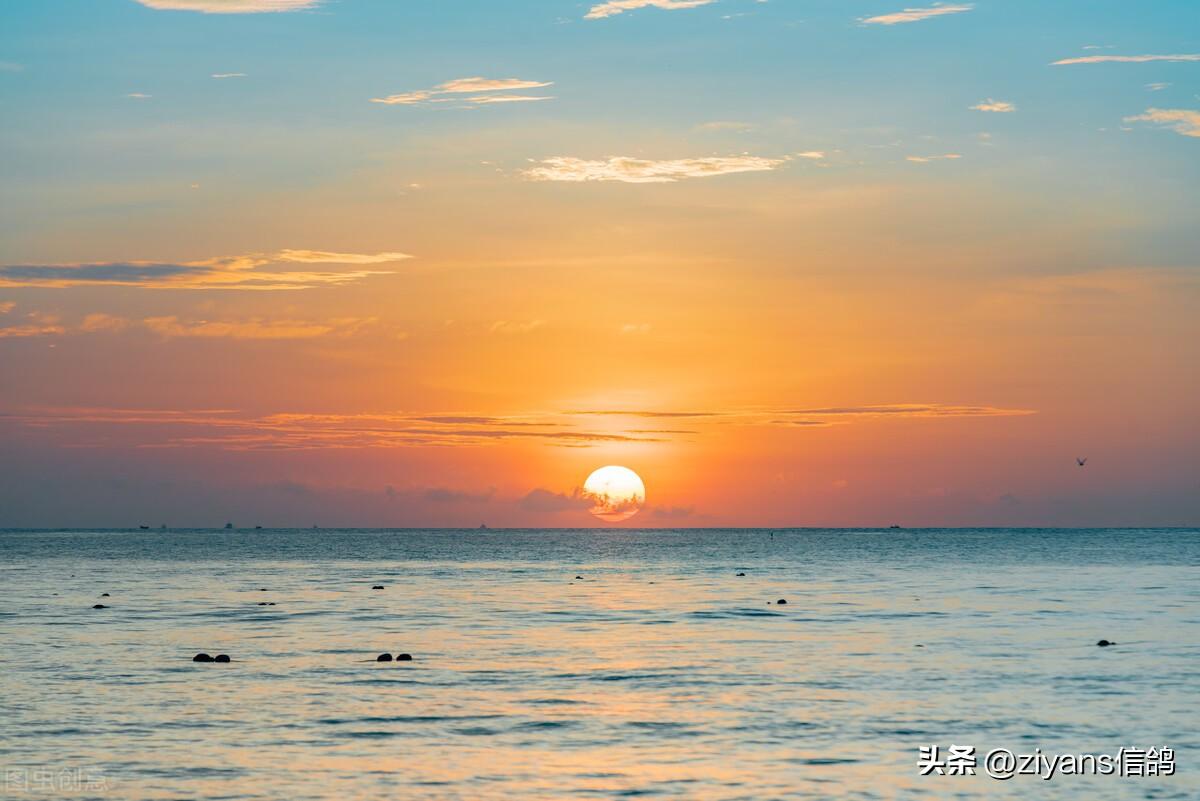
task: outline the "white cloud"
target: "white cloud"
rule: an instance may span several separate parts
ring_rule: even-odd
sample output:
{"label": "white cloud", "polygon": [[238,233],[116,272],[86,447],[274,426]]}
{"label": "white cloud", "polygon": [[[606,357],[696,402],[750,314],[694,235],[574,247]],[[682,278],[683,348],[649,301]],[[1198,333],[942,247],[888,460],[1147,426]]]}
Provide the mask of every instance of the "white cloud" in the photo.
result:
{"label": "white cloud", "polygon": [[137,92],[126,94],[126,97],[133,99],[141,100],[145,99],[149,99],[153,96],[145,93]]}
{"label": "white cloud", "polygon": [[682,179],[707,177],[735,173],[774,170],[787,160],[744,155],[738,156],[663,160],[647,160],[628,157],[612,157],[605,160],[588,160],[569,157],[555,157],[542,160],[538,166],[525,171],[524,175],[531,180],[576,182],[595,181],[615,181],[631,183],[660,183],[677,181]]}
{"label": "white cloud", "polygon": [[969,108],[985,112],[990,112],[1005,113],[1014,112],[1018,109],[1013,103],[1005,101],[999,101],[989,98]]}
{"label": "white cloud", "polygon": [[540,101],[554,99],[550,96],[510,95],[481,95],[467,98],[467,102],[478,104],[490,104]]}
{"label": "white cloud", "polygon": [[823,151],[806,151],[797,153],[795,157],[813,160],[823,160],[826,156]]}
{"label": "white cloud", "polygon": [[229,14],[296,11],[316,7],[323,0],[135,0],[143,5],[156,10],[175,10],[192,11],[204,13]]}
{"label": "white cloud", "polygon": [[906,160],[913,163],[927,163],[938,160],[957,160],[962,158],[960,154],[952,153],[947,154],[926,156],[916,156],[912,155],[906,156]]}
{"label": "white cloud", "polygon": [[907,8],[902,11],[867,18],[860,20],[865,24],[874,24],[891,25],[915,22],[939,16],[965,12],[972,10],[974,6],[970,4],[963,4],[949,5],[940,3],[928,8]]}
{"label": "white cloud", "polygon": [[552,85],[552,82],[533,81],[513,78],[501,79],[489,79],[477,76],[447,81],[434,89],[440,93],[471,93],[495,91],[508,91],[546,87]]}
{"label": "white cloud", "polygon": [[246,73],[237,72],[235,73],[217,73],[210,75],[214,79],[230,79],[247,77]]}
{"label": "white cloud", "polygon": [[1126,122],[1141,121],[1152,122],[1164,125],[1182,135],[1192,137],[1200,137],[1200,110],[1149,108],[1142,114],[1124,118]]}
{"label": "white cloud", "polygon": [[1172,84],[1164,82],[1153,82],[1145,85],[1145,88],[1149,91],[1160,91],[1168,88]]}
{"label": "white cloud", "polygon": [[621,14],[627,11],[650,7],[666,10],[673,10],[688,9],[703,6],[716,1],[714,0],[609,0],[591,7],[584,19],[600,19]]}
{"label": "white cloud", "polygon": [[551,86],[554,82],[534,81],[514,78],[498,79],[490,79],[476,76],[448,81],[430,89],[423,89],[376,98],[372,98],[370,102],[388,105],[418,105],[426,103],[451,102],[451,98],[440,96],[469,93],[478,95],[466,99],[469,103],[480,104],[523,102],[552,99],[551,97],[526,95],[481,95],[477,93],[498,92],[511,92],[517,90],[541,88]]}
{"label": "white cloud", "polygon": [[1139,63],[1163,61],[1172,62],[1195,62],[1200,61],[1200,54],[1177,54],[1173,55],[1146,55],[1130,56],[1100,55],[1068,58],[1053,62],[1052,65],[1090,64],[1111,62],[1118,63]]}

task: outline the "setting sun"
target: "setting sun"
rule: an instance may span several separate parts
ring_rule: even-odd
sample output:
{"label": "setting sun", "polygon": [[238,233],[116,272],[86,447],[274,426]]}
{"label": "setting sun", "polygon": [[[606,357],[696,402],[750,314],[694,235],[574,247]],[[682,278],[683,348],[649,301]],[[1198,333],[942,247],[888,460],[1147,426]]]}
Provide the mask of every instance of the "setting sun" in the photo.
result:
{"label": "setting sun", "polygon": [[628,519],[637,514],[645,503],[645,487],[643,481],[634,471],[622,466],[604,466],[591,473],[584,484],[584,495],[594,503],[589,510],[592,515],[607,522],[620,522]]}

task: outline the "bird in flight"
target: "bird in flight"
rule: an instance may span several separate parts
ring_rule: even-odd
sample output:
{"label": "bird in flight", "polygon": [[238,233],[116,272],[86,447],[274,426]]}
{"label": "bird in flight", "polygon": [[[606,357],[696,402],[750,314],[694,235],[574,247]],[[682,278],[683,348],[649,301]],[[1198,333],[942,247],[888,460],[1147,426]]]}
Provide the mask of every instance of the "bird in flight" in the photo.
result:
{"label": "bird in flight", "polygon": [[1087,457],[1077,458],[1076,459],[1077,465],[1081,467],[1086,465],[1087,461]]}

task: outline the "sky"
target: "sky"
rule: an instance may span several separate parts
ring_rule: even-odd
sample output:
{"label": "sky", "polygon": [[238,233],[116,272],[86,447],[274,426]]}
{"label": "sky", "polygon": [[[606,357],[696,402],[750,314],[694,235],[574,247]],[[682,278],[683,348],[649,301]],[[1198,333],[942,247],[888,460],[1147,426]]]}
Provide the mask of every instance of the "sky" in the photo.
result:
{"label": "sky", "polygon": [[646,507],[622,526],[1159,526],[1200,524],[1200,5],[1191,0],[987,0],[935,3],[899,0],[6,0],[0,17],[0,526],[597,526],[579,489],[593,468],[624,464],[645,480]]}

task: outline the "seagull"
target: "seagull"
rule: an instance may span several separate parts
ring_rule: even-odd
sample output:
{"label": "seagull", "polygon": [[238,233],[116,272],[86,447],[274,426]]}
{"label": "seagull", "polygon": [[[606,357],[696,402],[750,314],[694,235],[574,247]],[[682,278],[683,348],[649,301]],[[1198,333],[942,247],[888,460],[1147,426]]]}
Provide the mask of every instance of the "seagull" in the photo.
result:
{"label": "seagull", "polygon": [[1079,458],[1077,456],[1076,461],[1078,466],[1082,467],[1086,465],[1087,461],[1087,457]]}

